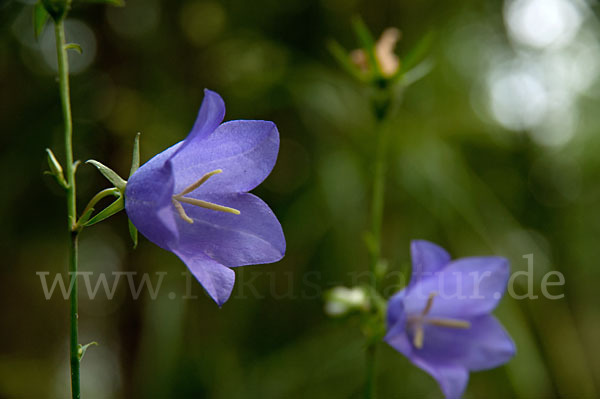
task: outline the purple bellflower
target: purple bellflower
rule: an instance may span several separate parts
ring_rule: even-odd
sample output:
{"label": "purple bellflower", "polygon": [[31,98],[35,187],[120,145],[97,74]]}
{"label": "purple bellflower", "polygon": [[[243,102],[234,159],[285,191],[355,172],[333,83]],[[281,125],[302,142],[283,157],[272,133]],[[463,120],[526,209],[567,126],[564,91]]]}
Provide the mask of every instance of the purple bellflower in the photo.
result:
{"label": "purple bellflower", "polygon": [[411,245],[412,275],[409,285],[390,299],[387,312],[387,334],[384,340],[395,349],[406,356],[413,364],[427,372],[436,379],[445,396],[452,399],[461,397],[467,385],[469,372],[492,368],[502,365],[514,356],[516,350],[513,341],[494,316],[489,314],[496,306],[506,288],[509,276],[509,262],[503,257],[474,257],[452,260],[444,249],[427,241],[413,241]]}
{"label": "purple bellflower", "polygon": [[226,108],[222,99],[216,92],[205,90],[205,96],[195,123],[187,138],[162,152],[143,165],[130,177],[125,190],[125,208],[129,218],[138,230],[153,243],[177,255],[219,306],[226,302],[233,288],[236,273],[230,267],[276,262],[284,256],[286,244],[281,225],[269,207],[259,198],[248,192],[257,186],[268,176],[275,164],[279,147],[279,134],[274,122],[253,120],[240,120],[223,123]]}

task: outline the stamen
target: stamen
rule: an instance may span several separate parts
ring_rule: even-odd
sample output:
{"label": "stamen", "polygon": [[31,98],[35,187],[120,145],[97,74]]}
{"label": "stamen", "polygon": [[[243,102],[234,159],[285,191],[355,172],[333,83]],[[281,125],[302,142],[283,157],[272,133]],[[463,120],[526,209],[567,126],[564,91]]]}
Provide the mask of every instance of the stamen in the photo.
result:
{"label": "stamen", "polygon": [[462,329],[469,329],[472,324],[468,321],[457,319],[433,318],[425,319],[426,323],[437,326]]}
{"label": "stamen", "polygon": [[421,316],[426,316],[430,311],[432,307],[433,303],[433,299],[437,296],[437,292],[431,292],[429,295],[426,305],[424,309],[421,314],[423,315]]}
{"label": "stamen", "polygon": [[238,215],[240,214],[240,211],[236,209],[220,205],[205,201],[192,198],[177,196],[173,196],[174,200],[186,203],[208,209],[230,213]]}
{"label": "stamen", "polygon": [[426,317],[432,309],[434,299],[438,292],[431,292],[427,300],[425,307],[419,316],[410,316],[407,321],[408,324],[414,326],[413,344],[415,348],[420,349],[423,347],[424,339],[424,328],[425,324],[442,327],[463,329],[467,329],[471,327],[471,323],[465,320],[446,318]]}
{"label": "stamen", "polygon": [[414,336],[413,341],[414,346],[418,349],[420,349],[423,347],[424,335],[424,329],[423,327],[420,323],[416,328]]}
{"label": "stamen", "polygon": [[220,168],[216,170],[212,171],[205,174],[197,181],[186,188],[180,193],[176,195],[178,196],[182,196],[187,194],[193,191],[199,187],[204,183],[211,177],[217,174],[219,174],[223,172]]}
{"label": "stamen", "polygon": [[178,194],[172,196],[172,201],[175,208],[181,218],[192,225],[193,220],[187,215],[181,203],[185,203],[201,207],[207,209],[240,215],[240,211],[236,209],[193,198],[183,196],[199,188],[203,184],[211,177],[222,172],[221,168],[216,170],[212,171],[205,174],[198,180],[186,188]]}
{"label": "stamen", "polygon": [[185,221],[191,224],[193,224],[193,219],[189,218],[189,217],[186,213],[183,207],[179,202],[174,199],[172,199],[172,202],[180,217]]}

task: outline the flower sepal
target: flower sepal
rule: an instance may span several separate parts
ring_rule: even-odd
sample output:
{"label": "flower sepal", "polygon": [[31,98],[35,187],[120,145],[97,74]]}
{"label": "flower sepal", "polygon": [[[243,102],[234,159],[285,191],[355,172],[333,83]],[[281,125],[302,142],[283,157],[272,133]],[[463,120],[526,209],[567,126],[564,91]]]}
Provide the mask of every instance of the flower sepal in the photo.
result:
{"label": "flower sepal", "polygon": [[62,188],[66,189],[68,188],[68,184],[64,176],[63,169],[60,163],[56,158],[53,153],[51,149],[47,148],[46,150],[47,154],[47,159],[50,170],[43,173],[54,177],[56,181]]}
{"label": "flower sepal", "polygon": [[127,181],[122,178],[115,172],[112,169],[98,161],[94,160],[89,160],[85,163],[95,166],[102,175],[113,184],[115,188],[119,189],[123,193],[126,187]]}
{"label": "flower sepal", "polygon": [[[88,227],[98,223],[110,217],[124,209],[124,200],[123,195],[119,193],[117,199],[93,217],[90,218],[81,225],[84,227]],[[93,207],[89,213],[93,212]],[[84,216],[88,215],[86,213]]]}
{"label": "flower sepal", "polygon": [[370,305],[367,290],[363,287],[357,287],[349,288],[341,286],[338,286],[331,289],[325,293],[325,313],[332,317],[343,317],[355,313],[368,312],[370,309]]}
{"label": "flower sepal", "polygon": [[[105,178],[114,185],[114,187],[105,189],[96,194],[89,202],[78,221],[74,226],[74,230],[80,230],[85,227],[89,227],[102,221],[119,212],[125,208],[125,192],[127,181],[121,177],[109,167],[96,160],[89,160],[85,162],[96,167]],[[139,153],[139,139],[140,133],[137,133],[134,142],[132,158],[132,162],[130,170],[130,177],[139,167],[140,160]],[[108,206],[92,217],[95,205],[101,200],[109,196],[113,196],[117,198]],[[129,220],[129,232],[135,247],[137,246],[137,229]]]}
{"label": "flower sepal", "polygon": [[78,351],[77,355],[79,360],[81,361],[83,358],[88,348],[93,345],[96,346],[100,345],[97,342],[93,341],[89,343],[84,345],[78,345]]}

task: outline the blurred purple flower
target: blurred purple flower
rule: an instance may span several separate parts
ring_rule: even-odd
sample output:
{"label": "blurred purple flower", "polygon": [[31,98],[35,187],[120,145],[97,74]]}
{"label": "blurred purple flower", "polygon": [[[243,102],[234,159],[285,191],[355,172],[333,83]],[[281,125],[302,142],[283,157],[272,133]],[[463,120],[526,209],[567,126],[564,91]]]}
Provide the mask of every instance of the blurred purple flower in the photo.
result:
{"label": "blurred purple flower", "polygon": [[414,241],[410,244],[413,269],[410,284],[391,298],[388,305],[386,342],[409,359],[415,365],[435,377],[446,398],[460,398],[466,388],[469,372],[497,367],[507,362],[515,353],[515,344],[497,320],[490,312],[494,309],[506,288],[509,275],[508,260],[500,257],[471,257],[452,261],[449,255],[443,248],[426,241]]}
{"label": "blurred purple flower", "polygon": [[176,254],[219,306],[226,302],[233,288],[236,273],[229,267],[276,262],[284,256],[286,243],[281,226],[271,209],[259,198],[248,193],[268,176],[275,164],[279,147],[279,134],[274,122],[242,120],[221,123],[225,114],[225,103],[217,93],[205,89],[205,96],[196,121],[187,138],[157,155],[137,170],[127,182],[125,207],[129,218],[139,231],[155,244]]}

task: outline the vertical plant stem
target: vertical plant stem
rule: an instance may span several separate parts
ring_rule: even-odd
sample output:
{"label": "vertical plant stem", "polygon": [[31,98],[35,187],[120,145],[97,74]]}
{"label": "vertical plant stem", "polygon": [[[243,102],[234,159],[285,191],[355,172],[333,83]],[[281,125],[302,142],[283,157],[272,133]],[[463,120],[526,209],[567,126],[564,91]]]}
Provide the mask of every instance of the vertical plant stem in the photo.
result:
{"label": "vertical plant stem", "polygon": [[77,281],[78,253],[78,232],[71,232],[69,262],[69,269],[70,283],[72,287],[70,298],[70,357],[71,379],[71,383],[72,399],[80,399],[80,362],[79,355],[78,332],[78,296]]}
{"label": "vertical plant stem", "polygon": [[[384,204],[386,164],[387,130],[385,122],[386,117],[387,103],[384,107],[380,108],[376,106],[377,126],[377,142],[375,152],[373,173],[374,173],[372,197],[371,202],[371,237],[372,241],[369,246],[370,256],[369,270],[370,280],[370,287],[374,304],[378,290],[378,266],[381,261],[381,238]],[[365,366],[366,372],[365,395],[365,399],[371,399],[375,398],[377,349],[377,341],[368,337],[366,353],[366,362]]]}
{"label": "vertical plant stem", "polygon": [[367,346],[366,353],[366,373],[365,396],[366,399],[372,399],[376,397],[375,391],[376,383],[375,383],[377,351],[377,347],[375,343],[372,343]]}
{"label": "vertical plant stem", "polygon": [[72,137],[72,122],[70,97],[68,61],[63,18],[55,22],[55,32],[59,79],[59,86],[64,124],[64,134],[66,163],[65,168],[67,184],[67,210],[68,228],[70,236],[69,245],[69,283],[72,288],[70,296],[70,359],[72,399],[80,399],[80,366],[78,338],[78,293],[77,280],[78,258],[78,231],[75,227],[77,217],[76,206],[75,166],[73,160]]}

